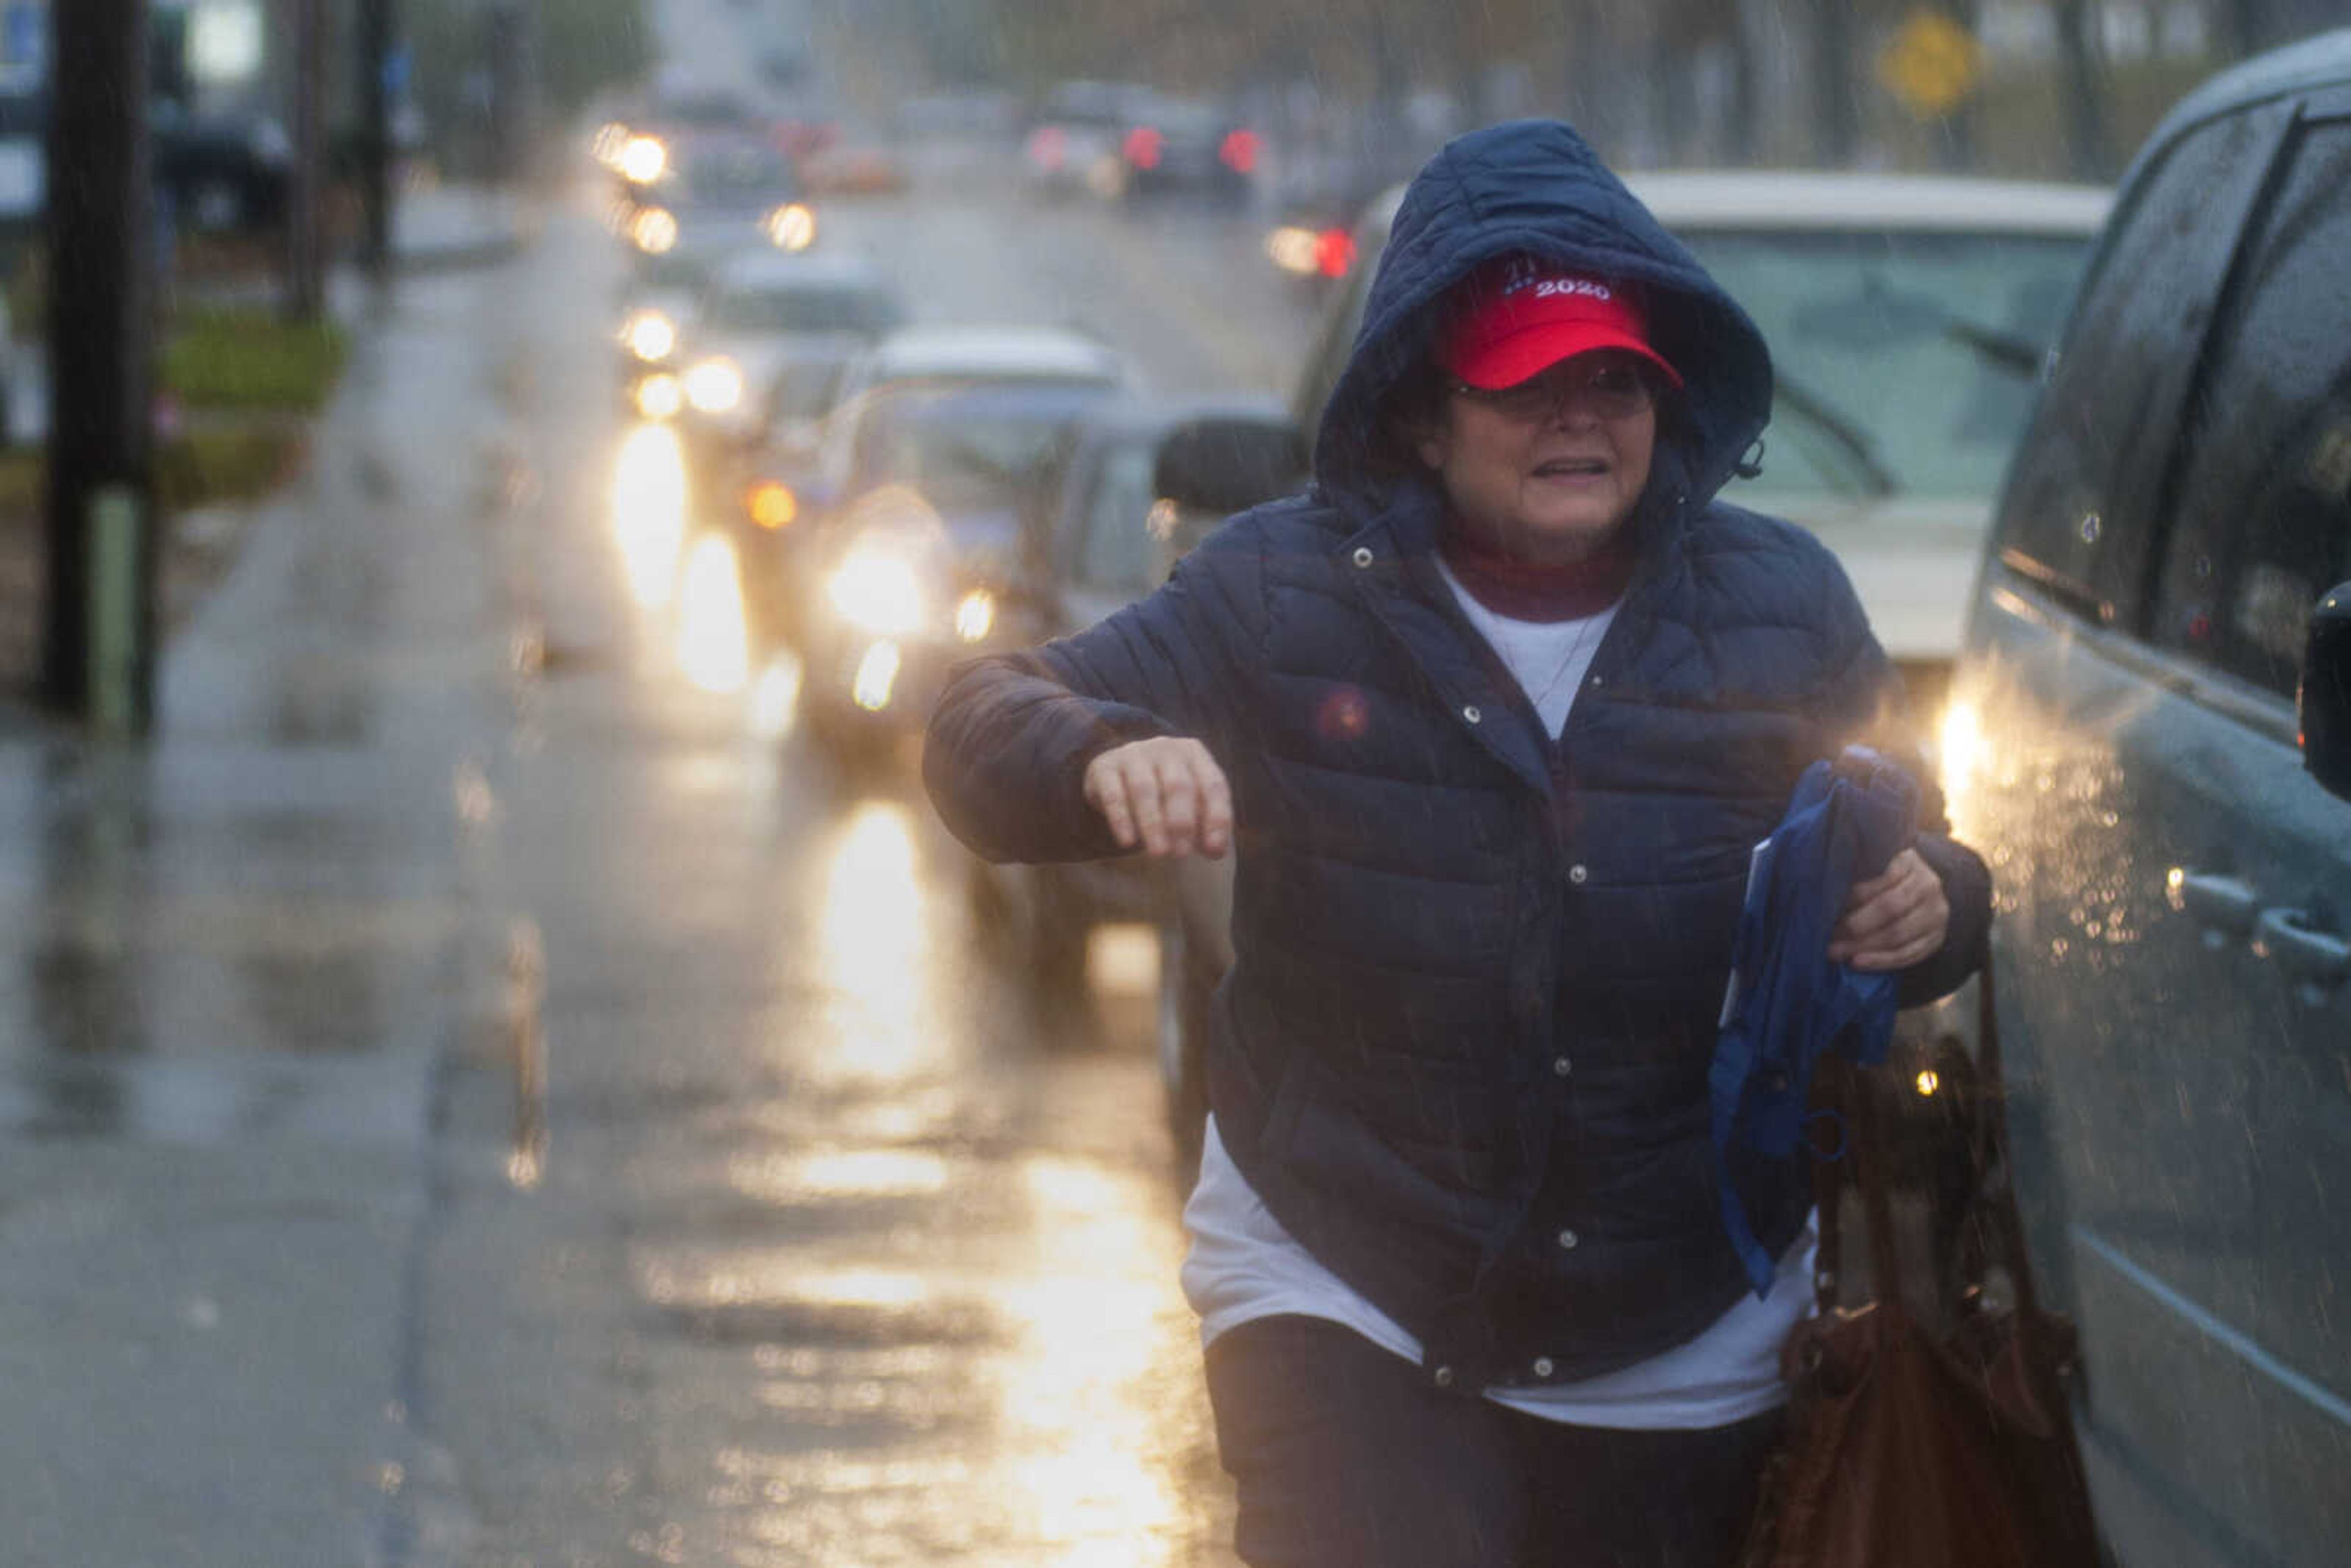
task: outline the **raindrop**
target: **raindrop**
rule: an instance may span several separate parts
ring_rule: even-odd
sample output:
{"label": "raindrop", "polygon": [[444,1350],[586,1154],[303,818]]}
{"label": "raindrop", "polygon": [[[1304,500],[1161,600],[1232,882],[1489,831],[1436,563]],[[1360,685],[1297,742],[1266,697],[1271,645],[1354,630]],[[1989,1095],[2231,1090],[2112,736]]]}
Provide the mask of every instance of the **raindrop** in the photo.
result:
{"label": "raindrop", "polygon": [[2079,524],[2080,537],[2085,544],[2094,545],[2098,542],[2102,530],[2102,520],[2099,514],[2094,511],[2085,515]]}

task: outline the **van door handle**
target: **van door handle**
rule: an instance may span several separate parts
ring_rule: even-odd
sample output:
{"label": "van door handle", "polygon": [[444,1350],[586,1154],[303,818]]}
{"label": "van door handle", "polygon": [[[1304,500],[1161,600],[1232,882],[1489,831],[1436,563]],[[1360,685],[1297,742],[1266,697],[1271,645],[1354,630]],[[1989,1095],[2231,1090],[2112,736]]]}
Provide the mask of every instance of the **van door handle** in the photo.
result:
{"label": "van door handle", "polygon": [[2210,931],[2241,937],[2252,935],[2260,914],[2260,895],[2248,882],[2233,876],[2189,872],[2183,874],[2180,885],[2181,902],[2189,914]]}
{"label": "van door handle", "polygon": [[2280,907],[2262,912],[2258,925],[2262,945],[2294,979],[2304,985],[2326,989],[2340,984],[2351,974],[2351,942],[2340,934],[2314,927],[2310,912]]}

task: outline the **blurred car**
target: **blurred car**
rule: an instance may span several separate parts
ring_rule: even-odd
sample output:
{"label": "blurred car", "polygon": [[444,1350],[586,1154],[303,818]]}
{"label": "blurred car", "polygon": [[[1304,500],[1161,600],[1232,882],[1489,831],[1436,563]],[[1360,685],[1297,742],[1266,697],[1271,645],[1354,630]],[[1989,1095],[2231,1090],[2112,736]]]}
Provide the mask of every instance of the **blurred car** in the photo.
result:
{"label": "blurred car", "polygon": [[1123,359],[1092,340],[1059,329],[908,327],[893,332],[851,356],[820,391],[805,380],[799,389],[805,407],[823,404],[822,424],[810,442],[804,426],[772,423],[739,490],[745,513],[762,538],[747,554],[746,592],[765,624],[794,641],[823,611],[820,566],[840,506],[875,482],[864,462],[865,424],[888,406],[888,395],[906,389],[949,390],[1010,385],[1076,390],[1090,401],[1130,387],[1131,372]]}
{"label": "blurred car", "polygon": [[2120,1568],[2336,1563],[2351,1559],[2351,1342],[2340,1320],[2351,1184],[2351,30],[2241,65],[2185,99],[2137,157],[2012,465],[1986,549],[1953,695],[1945,769],[1958,826],[1990,852],[2001,894],[1994,941],[2019,1195],[2043,1293],[2080,1327],[2079,1431],[2102,1534]]}
{"label": "blurred car", "polygon": [[618,153],[630,193],[621,225],[625,238],[642,254],[727,250],[763,241],[788,250],[808,249],[818,238],[818,222],[789,157],[768,134],[731,131],[673,135],[665,139],[645,134],[631,138]]}
{"label": "blurred car", "polygon": [[1054,487],[1076,418],[1113,389],[1106,382],[1039,380],[986,384],[904,383],[871,389],[849,415],[848,467],[838,502],[817,538],[816,570],[799,629],[801,654],[799,719],[812,739],[839,758],[867,758],[920,732],[952,663],[971,653],[1004,644],[1013,620],[1002,612],[1018,573],[1022,526]]}
{"label": "blurred car", "polygon": [[1094,81],[1068,81],[1056,86],[1044,99],[1023,142],[1024,163],[1030,183],[1043,196],[1062,197],[1081,193],[1112,197],[1123,186],[1123,141],[1137,122],[1138,109],[1155,96],[1148,89],[1134,84]]}
{"label": "blurred car", "polygon": [[905,309],[888,275],[869,259],[856,255],[811,256],[754,248],[725,257],[711,269],[705,292],[683,336],[680,376],[687,404],[682,414],[685,437],[705,460],[718,456],[717,448],[738,447],[768,427],[765,393],[775,385],[796,340],[813,336],[869,343],[902,324]]}
{"label": "blurred car", "polygon": [[283,217],[293,178],[295,150],[288,133],[276,119],[260,115],[195,115],[164,99],[156,103],[152,115],[153,174],[157,187],[168,196],[180,225],[192,232],[211,235],[246,232],[275,226]]}
{"label": "blurred car", "polygon": [[[1166,401],[1123,398],[1094,404],[1079,422],[1057,485],[1023,536],[1018,571],[1003,598],[1012,642],[1025,644],[1084,630],[1158,585],[1176,555],[1229,513],[1296,488],[1306,479],[1306,451],[1276,402],[1249,399]],[[1156,921],[1165,903],[1163,879],[1148,862],[1129,858],[1112,862],[1000,866],[973,860],[970,873],[1024,977],[1046,998],[1069,996],[1083,982],[1089,932],[1102,922]],[[1205,453],[1215,482],[1230,486],[1207,511],[1162,503],[1163,465],[1199,467]],[[1199,485],[1178,475],[1175,482],[1197,497]]]}
{"label": "blurred car", "polygon": [[[1938,177],[1823,173],[1658,172],[1628,178],[1631,188],[1759,321],[1772,352],[1777,388],[1758,477],[1732,481],[1724,498],[1795,520],[1819,536],[1844,561],[1880,641],[1903,672],[1922,735],[1938,737],[1950,664],[1958,650],[1971,578],[2003,466],[2031,409],[2036,376],[2113,197],[2103,188]],[[1403,193],[1397,187],[1377,201],[1356,227],[1357,258],[1301,371],[1290,411],[1300,431],[1312,433],[1351,353],[1374,271]],[[1230,873],[1205,861],[1185,866],[1163,941],[1163,974],[1212,979],[1230,963]],[[1205,998],[1163,1007],[1163,1028],[1205,1016]],[[1198,1039],[1163,1040],[1162,1062],[1196,1061]],[[1182,1074],[1166,1085],[1172,1098],[1185,1092]]]}
{"label": "blurred car", "polygon": [[1233,205],[1245,204],[1251,197],[1265,152],[1264,137],[1213,104],[1155,94],[1139,95],[1127,105],[1128,122],[1119,135],[1118,193],[1133,201],[1167,195],[1186,195]]}

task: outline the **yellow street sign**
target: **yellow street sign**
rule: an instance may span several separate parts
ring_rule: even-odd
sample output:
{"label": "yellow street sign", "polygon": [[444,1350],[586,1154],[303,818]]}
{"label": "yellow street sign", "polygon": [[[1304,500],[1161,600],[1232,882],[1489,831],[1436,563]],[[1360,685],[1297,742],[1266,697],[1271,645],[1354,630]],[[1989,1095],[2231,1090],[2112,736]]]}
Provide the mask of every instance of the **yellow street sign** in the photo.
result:
{"label": "yellow street sign", "polygon": [[1972,95],[1980,75],[1981,49],[1973,36],[1941,12],[1922,8],[1912,12],[1876,58],[1878,79],[1917,119],[1935,119],[1948,114]]}

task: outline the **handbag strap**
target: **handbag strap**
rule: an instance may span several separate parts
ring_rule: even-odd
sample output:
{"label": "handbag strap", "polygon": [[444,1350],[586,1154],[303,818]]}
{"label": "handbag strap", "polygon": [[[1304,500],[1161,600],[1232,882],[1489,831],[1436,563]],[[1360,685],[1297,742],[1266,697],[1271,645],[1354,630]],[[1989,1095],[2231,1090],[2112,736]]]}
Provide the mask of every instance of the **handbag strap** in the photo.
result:
{"label": "handbag strap", "polygon": [[1815,1264],[1815,1302],[1823,1314],[1839,1305],[1842,1299],[1844,1170],[1850,1167],[1862,1200],[1874,1297],[1886,1312],[1908,1315],[1894,1285],[1898,1280],[1898,1252],[1883,1161],[1874,1145],[1879,1134],[1877,1113],[1873,1107],[1876,1086],[1867,1071],[1837,1053],[1823,1057],[1815,1077],[1815,1109],[1834,1115],[1844,1128],[1844,1147],[1834,1156],[1813,1150],[1813,1185],[1819,1230]]}
{"label": "handbag strap", "polygon": [[1910,1316],[1900,1288],[1899,1260],[1884,1159],[1877,1082],[1855,1066],[1845,1074],[1856,1121],[1852,1142],[1856,1176],[1866,1222],[1874,1300],[1881,1312],[1890,1319]]}
{"label": "handbag strap", "polygon": [[[1897,1249],[1879,1140],[1883,1113],[1874,1105],[1877,1087],[1867,1071],[1834,1051],[1823,1059],[1815,1082],[1815,1110],[1843,1125],[1844,1148],[1828,1155],[1813,1148],[1813,1191],[1819,1228],[1814,1285],[1817,1307],[1825,1313],[1842,1299],[1844,1172],[1849,1166],[1862,1200],[1875,1299],[1901,1312]],[[1974,1207],[1995,1232],[2011,1281],[2020,1335],[2037,1335],[2039,1306],[2013,1186],[2013,1166],[2005,1117],[2007,1089],[1999,1032],[1993,968],[1988,956],[1978,975],[1977,1124],[1969,1153],[1977,1196]]]}
{"label": "handbag strap", "polygon": [[[1834,1081],[1843,1076],[1841,1059],[1832,1056],[1823,1059],[1816,1071],[1813,1103],[1813,1117],[1808,1121],[1806,1145],[1812,1164],[1812,1184],[1817,1229],[1813,1281],[1816,1311],[1825,1315],[1840,1304],[1841,1266],[1841,1213],[1843,1205],[1844,1161],[1852,1141],[1839,1110],[1841,1092]],[[1838,1125],[1843,1146],[1829,1154],[1811,1145],[1810,1124],[1824,1118]]]}

